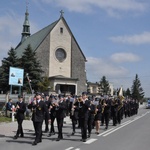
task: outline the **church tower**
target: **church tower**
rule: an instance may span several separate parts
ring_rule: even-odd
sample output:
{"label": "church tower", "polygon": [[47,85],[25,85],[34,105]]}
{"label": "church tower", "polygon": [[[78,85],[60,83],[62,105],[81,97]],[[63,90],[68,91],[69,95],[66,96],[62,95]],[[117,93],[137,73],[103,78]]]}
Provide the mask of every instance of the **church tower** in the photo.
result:
{"label": "church tower", "polygon": [[28,10],[28,6],[26,6],[25,19],[24,21],[22,34],[21,43],[25,41],[30,35],[30,26],[28,17],[29,15]]}

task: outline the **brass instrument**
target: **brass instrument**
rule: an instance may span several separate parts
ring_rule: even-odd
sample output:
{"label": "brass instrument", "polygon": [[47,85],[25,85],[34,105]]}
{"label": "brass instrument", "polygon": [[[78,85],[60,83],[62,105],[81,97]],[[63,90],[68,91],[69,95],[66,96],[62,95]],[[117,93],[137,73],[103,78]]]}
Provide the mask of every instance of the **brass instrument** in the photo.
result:
{"label": "brass instrument", "polygon": [[107,104],[106,105],[106,100],[105,99],[103,100],[101,106],[102,104],[102,114],[104,111],[105,107]]}
{"label": "brass instrument", "polygon": [[118,112],[123,106],[123,100],[120,99],[120,105],[118,107]]}

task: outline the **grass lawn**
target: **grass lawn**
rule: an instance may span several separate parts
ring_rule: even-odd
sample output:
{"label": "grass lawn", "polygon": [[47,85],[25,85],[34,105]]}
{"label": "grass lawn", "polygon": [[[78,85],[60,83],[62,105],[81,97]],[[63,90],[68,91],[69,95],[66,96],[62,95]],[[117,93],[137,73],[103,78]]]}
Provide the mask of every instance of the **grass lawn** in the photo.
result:
{"label": "grass lawn", "polygon": [[0,119],[0,123],[5,122],[11,122],[12,120],[12,118],[6,117],[1,116]]}

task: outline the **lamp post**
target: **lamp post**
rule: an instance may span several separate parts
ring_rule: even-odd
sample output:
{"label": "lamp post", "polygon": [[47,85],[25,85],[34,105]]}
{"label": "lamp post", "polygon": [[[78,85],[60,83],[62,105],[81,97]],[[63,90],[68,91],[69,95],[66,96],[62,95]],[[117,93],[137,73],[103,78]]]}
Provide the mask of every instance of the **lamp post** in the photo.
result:
{"label": "lamp post", "polygon": [[27,72],[26,75],[29,85],[31,92],[32,95],[33,93],[33,92],[30,81],[28,74]]}

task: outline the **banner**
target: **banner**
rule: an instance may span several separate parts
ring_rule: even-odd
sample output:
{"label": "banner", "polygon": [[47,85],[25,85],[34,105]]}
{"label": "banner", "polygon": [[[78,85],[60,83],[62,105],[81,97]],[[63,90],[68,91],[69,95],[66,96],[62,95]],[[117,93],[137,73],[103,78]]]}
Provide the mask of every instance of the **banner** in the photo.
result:
{"label": "banner", "polygon": [[9,72],[9,85],[23,86],[23,79],[24,73],[24,69],[17,68],[13,67],[10,67]]}

